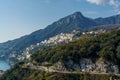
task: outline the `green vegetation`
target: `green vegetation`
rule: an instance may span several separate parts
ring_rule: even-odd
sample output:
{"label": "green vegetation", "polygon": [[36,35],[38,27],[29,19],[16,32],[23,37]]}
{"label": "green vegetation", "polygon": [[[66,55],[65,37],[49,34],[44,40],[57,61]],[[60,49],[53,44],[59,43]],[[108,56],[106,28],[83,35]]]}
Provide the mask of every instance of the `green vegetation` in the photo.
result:
{"label": "green vegetation", "polygon": [[26,68],[22,68],[21,69],[20,64],[18,64],[14,66],[15,67],[11,69],[6,72],[0,79],[1,80],[109,80],[109,79],[111,75],[93,75],[95,74],[91,75],[86,73],[87,74],[76,74],[62,73],[50,73],[37,70],[31,70]]}
{"label": "green vegetation", "polygon": [[[35,62],[38,64],[43,65],[40,63],[47,62],[47,66],[54,64],[55,62],[62,61],[73,60],[76,64],[82,58],[91,58],[94,62],[99,59],[99,60],[101,59],[106,60],[115,64],[119,66],[120,68],[120,33],[120,29],[117,29],[110,32],[104,34],[102,33],[96,36],[92,37],[82,37],[79,39],[75,41],[74,41],[64,44],[57,46],[44,50],[35,52],[31,57],[31,62]],[[22,68],[22,65],[26,64],[23,62],[21,62],[17,64],[14,67],[7,71],[5,73],[0,79],[1,80],[109,80],[109,79],[111,75],[87,74],[88,73],[83,74],[67,73],[51,73],[38,70],[33,70],[26,68]],[[75,71],[78,72],[80,71]]]}
{"label": "green vegetation", "polygon": [[120,30],[114,30],[112,31],[104,34],[102,33],[96,36],[92,37],[82,37],[78,40],[74,41],[64,44],[48,49],[40,51],[37,52],[32,55],[31,61],[34,61],[41,65],[42,62],[46,62],[53,63],[60,61],[63,61],[72,60],[76,63],[82,58],[91,58],[94,62],[100,58],[103,58],[101,59],[106,60],[120,66],[120,61],[119,63],[120,59]]}

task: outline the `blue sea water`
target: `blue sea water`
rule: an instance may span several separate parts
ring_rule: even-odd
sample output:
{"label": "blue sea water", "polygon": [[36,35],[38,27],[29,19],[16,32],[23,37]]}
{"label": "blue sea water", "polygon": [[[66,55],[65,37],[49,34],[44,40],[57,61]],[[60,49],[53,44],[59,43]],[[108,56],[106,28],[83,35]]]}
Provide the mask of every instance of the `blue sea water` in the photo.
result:
{"label": "blue sea water", "polygon": [[0,70],[3,70],[4,71],[10,68],[10,66],[8,62],[2,59],[0,59]]}

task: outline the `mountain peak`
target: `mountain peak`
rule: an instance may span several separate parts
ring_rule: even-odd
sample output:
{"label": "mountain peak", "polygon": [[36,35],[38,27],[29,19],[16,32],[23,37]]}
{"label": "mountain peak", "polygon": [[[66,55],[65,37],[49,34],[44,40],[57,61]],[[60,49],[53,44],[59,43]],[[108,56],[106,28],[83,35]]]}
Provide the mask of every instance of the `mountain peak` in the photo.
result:
{"label": "mountain peak", "polygon": [[83,14],[80,12],[76,12],[72,14],[71,17],[76,18],[84,18]]}
{"label": "mountain peak", "polygon": [[80,12],[75,12],[72,14],[77,15],[84,15]]}

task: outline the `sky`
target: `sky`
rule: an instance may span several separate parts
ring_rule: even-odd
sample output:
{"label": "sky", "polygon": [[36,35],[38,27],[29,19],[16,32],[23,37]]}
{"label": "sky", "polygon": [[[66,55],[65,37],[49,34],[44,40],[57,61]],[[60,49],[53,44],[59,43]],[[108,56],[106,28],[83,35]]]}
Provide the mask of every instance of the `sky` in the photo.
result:
{"label": "sky", "polygon": [[0,43],[10,40],[12,40],[28,34],[32,33],[32,32],[40,29],[44,29],[46,26],[51,24],[55,21],[59,20],[59,19],[71,14],[77,11],[78,13],[78,11],[82,12],[83,15],[89,17],[93,18],[102,17],[106,17],[119,14],[120,12],[120,0],[0,0]]}

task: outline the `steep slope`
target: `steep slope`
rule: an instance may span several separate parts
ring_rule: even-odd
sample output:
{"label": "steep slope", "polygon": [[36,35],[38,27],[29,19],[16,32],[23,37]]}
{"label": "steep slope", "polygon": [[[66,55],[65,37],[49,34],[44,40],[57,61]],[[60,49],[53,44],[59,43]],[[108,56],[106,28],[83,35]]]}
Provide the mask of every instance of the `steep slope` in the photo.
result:
{"label": "steep slope", "polygon": [[[26,64],[25,62],[21,62],[17,64],[5,73],[0,79],[1,80],[107,80],[105,79],[109,80],[112,75],[110,74],[105,74],[100,71],[102,69],[104,69],[109,70],[105,73],[110,72],[114,72],[114,65],[118,66],[119,69],[120,67],[120,29],[117,29],[110,32],[101,34],[100,34],[97,36],[86,38],[87,37],[82,37],[78,40],[74,41],[64,44],[54,47],[50,49],[42,50],[44,51],[39,51],[32,55],[30,62]],[[48,70],[50,66],[56,65],[55,66],[54,70],[56,67],[57,72],[48,71],[40,70],[39,66],[46,66]],[[92,72],[87,69],[94,66],[93,64],[96,64],[95,68],[91,68],[93,72],[96,68],[99,70],[96,72],[90,73]],[[85,70],[89,73],[82,73],[83,67],[85,67]],[[116,73],[118,80],[120,79]],[[101,69],[96,67],[100,67],[102,65]],[[63,70],[62,68],[66,69],[67,70]],[[62,70],[60,72],[59,69],[61,69]],[[58,62],[60,63],[62,64],[58,64]],[[29,66],[32,65],[33,67]],[[28,66],[25,65],[29,64],[28,65]],[[92,60],[92,64],[91,63]],[[82,67],[81,65],[82,63]],[[32,64],[33,63],[35,64]],[[48,64],[49,63],[51,64]],[[119,73],[119,70],[118,71]],[[70,72],[67,72],[68,71]]]}
{"label": "steep slope", "polygon": [[10,54],[17,53],[22,53],[22,52],[24,49],[32,44],[35,44],[43,40],[48,39],[48,38],[56,35],[62,32],[64,32],[75,29],[81,29],[85,28],[84,29],[89,27],[92,26],[96,25],[96,23],[91,19],[85,17],[79,12],[77,12],[73,14],[61,19],[46,27],[45,29],[36,31],[37,32],[34,32],[29,35],[24,36],[18,39],[17,39],[3,43],[0,44],[0,56],[4,57],[8,57]]}
{"label": "steep slope", "polygon": [[45,50],[36,52],[37,53],[33,54],[31,59],[33,63],[34,64],[42,66],[44,65],[49,65],[49,67],[47,66],[48,72],[49,70],[52,71],[70,71],[79,70],[85,72],[83,71],[90,72],[107,72],[107,73],[111,72],[115,72],[115,73],[119,72],[120,68],[120,33],[120,29],[116,30],[112,30],[114,31],[110,32],[103,34],[99,34],[98,36],[90,37],[82,37],[78,40],[71,42],[67,44],[62,44],[62,45]]}
{"label": "steep slope", "polygon": [[19,61],[26,59],[28,59],[32,53],[37,52],[35,51],[41,50],[52,47],[52,46],[56,46],[60,44],[63,44],[78,38],[78,37],[81,33],[79,31],[73,30],[72,32],[66,33],[61,33],[55,36],[51,37],[47,40],[41,41],[41,42],[34,45],[32,45],[26,48],[25,51],[22,52],[24,53],[18,56],[14,56],[10,58],[13,58],[19,59]]}

